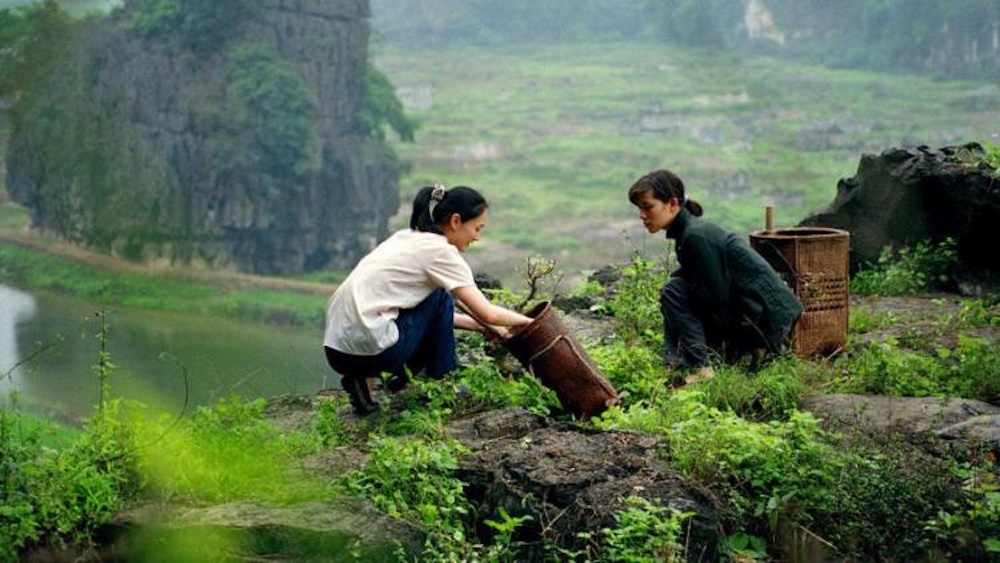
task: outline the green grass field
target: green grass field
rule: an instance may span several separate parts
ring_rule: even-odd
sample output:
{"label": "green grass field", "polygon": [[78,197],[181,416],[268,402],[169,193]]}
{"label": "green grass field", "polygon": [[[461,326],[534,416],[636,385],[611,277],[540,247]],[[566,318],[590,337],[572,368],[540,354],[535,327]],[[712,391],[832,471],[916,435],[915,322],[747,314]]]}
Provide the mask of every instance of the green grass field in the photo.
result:
{"label": "green grass field", "polygon": [[396,143],[396,151],[411,167],[400,183],[404,207],[394,226],[404,226],[411,197],[420,186],[439,181],[449,185],[467,184],[481,188],[492,203],[491,221],[481,246],[470,251],[469,262],[509,281],[526,256],[536,254],[556,259],[562,272],[571,276],[625,257],[634,250],[663,251],[663,242],[642,232],[624,193],[633,180],[653,168],[670,167],[686,181],[690,196],[704,204],[707,217],[742,233],[762,226],[765,205],[775,205],[778,226],[790,226],[832,202],[839,179],[854,175],[861,155],[901,146],[926,145],[935,147],[986,139],[1000,132],[1000,93],[991,85],[805,66],[771,59],[743,59],[675,49],[653,44],[517,45],[504,50],[397,50],[383,45],[372,48],[376,65],[391,78],[410,114],[422,123],[415,143]]}
{"label": "green grass field", "polygon": [[[124,4],[124,0],[60,0],[56,2],[64,9],[74,16],[78,17],[93,13],[105,13]],[[31,4],[42,4],[41,0],[0,0],[0,10],[19,7]]]}

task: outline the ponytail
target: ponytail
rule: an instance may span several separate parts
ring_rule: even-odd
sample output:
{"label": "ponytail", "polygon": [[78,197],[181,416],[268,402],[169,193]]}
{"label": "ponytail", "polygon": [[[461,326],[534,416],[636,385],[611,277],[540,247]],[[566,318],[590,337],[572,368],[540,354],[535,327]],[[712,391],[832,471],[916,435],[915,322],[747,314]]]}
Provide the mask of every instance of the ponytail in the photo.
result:
{"label": "ponytail", "polygon": [[447,190],[439,184],[433,186],[426,186],[420,189],[414,199],[410,222],[410,228],[417,231],[424,232],[441,233],[440,225],[446,221],[454,214],[458,213],[463,223],[479,216],[488,208],[488,204],[484,197],[475,189],[467,186],[457,186]]}

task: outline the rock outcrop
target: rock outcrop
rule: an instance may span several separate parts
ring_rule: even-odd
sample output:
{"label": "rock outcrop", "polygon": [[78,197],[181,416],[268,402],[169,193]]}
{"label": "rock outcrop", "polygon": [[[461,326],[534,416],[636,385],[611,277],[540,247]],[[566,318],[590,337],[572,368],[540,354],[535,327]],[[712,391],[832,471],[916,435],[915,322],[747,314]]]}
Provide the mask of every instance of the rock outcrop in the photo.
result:
{"label": "rock outcrop", "polygon": [[81,24],[68,56],[35,99],[20,99],[11,109],[12,130],[7,159],[7,186],[13,199],[32,209],[34,225],[86,246],[135,260],[198,264],[264,274],[294,273],[327,267],[347,268],[388,233],[388,218],[399,210],[396,162],[385,142],[360,122],[368,68],[369,8],[367,0],[256,0],[252,2],[200,6],[199,10],[230,10],[241,17],[216,23],[225,27],[217,43],[206,42],[201,20],[158,26],[156,18],[182,17],[164,8],[162,13],[138,14],[152,4],[130,1],[107,17]]}
{"label": "rock outcrop", "polygon": [[1000,255],[994,246],[1000,224],[1000,174],[982,162],[985,152],[981,145],[973,143],[961,147],[897,149],[887,150],[878,155],[866,154],[862,156],[855,176],[840,180],[836,197],[827,210],[804,219],[799,225],[840,228],[850,231],[852,270],[877,260],[883,247],[891,246],[897,249],[926,241],[940,242],[950,237],[956,241],[960,267],[955,277],[963,284],[1000,286]]}
{"label": "rock outcrop", "polygon": [[957,398],[870,396],[841,394],[817,395],[807,400],[802,408],[811,412],[821,419],[827,428],[841,432],[860,432],[881,439],[895,436],[924,448],[931,454],[941,457],[952,457],[960,461],[967,460],[987,452],[1000,456],[1000,407],[979,401]]}
{"label": "rock outcrop", "polygon": [[531,520],[519,529],[517,540],[538,547],[538,553],[531,553],[530,547],[520,554],[527,560],[542,560],[543,539],[569,549],[583,549],[587,545],[577,534],[615,526],[614,513],[625,509],[625,499],[634,495],[681,512],[692,512],[687,538],[686,555],[688,561],[709,561],[717,559],[716,546],[720,539],[718,513],[720,502],[711,492],[686,480],[658,456],[663,442],[655,436],[637,433],[589,431],[580,426],[556,423],[518,408],[486,412],[451,423],[448,433],[470,448],[470,454],[463,458],[458,476],[467,484],[466,494],[480,515],[495,519],[501,507],[513,516],[530,516]]}

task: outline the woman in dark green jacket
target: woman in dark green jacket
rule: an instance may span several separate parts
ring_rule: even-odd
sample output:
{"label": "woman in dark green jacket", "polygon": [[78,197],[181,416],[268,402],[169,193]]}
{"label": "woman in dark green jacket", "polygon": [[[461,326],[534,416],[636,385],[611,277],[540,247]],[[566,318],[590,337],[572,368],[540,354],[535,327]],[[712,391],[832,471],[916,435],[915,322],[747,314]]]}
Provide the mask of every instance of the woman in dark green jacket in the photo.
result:
{"label": "woman in dark green jacket", "polygon": [[699,217],[703,214],[701,204],[687,198],[682,180],[669,170],[655,170],[638,179],[628,190],[629,201],[638,207],[640,219],[649,233],[665,231],[667,238],[674,239],[679,267],[660,291],[660,304],[664,319],[665,341],[664,355],[667,367],[686,374],[685,383],[693,383],[714,377],[709,358],[713,351],[729,361],[748,354],[778,354],[785,351],[792,326],[803,310],[801,303],[768,263],[743,238]]}

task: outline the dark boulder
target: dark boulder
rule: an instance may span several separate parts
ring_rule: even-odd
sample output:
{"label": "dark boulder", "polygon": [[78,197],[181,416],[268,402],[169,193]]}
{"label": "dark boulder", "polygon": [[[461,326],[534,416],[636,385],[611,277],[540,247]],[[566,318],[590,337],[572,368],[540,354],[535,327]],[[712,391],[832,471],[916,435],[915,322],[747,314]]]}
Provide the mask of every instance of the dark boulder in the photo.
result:
{"label": "dark boulder", "polygon": [[955,277],[962,283],[1000,288],[1000,255],[994,247],[1000,225],[1000,174],[984,163],[985,149],[975,142],[965,145],[932,149],[926,147],[889,149],[878,155],[866,154],[862,156],[855,176],[839,180],[836,197],[827,210],[804,219],[799,225],[841,228],[851,232],[851,270],[876,261],[884,247],[902,248],[924,241],[941,242],[950,237],[956,241],[960,265]]}
{"label": "dark boulder", "polygon": [[663,444],[659,438],[648,434],[598,431],[570,424],[555,422],[519,409],[507,409],[482,413],[451,424],[449,433],[470,448],[470,453],[463,458],[460,478],[467,483],[466,495],[477,509],[478,521],[496,519],[501,507],[512,516],[531,516],[514,538],[529,546],[520,555],[523,560],[542,560],[542,540],[570,550],[584,549],[587,543],[578,536],[579,532],[596,533],[603,528],[615,526],[614,514],[624,509],[628,497],[637,496],[659,505],[693,513],[686,538],[686,553],[688,561],[711,561],[719,557],[714,548],[719,543],[718,501],[710,491],[685,480],[660,457]]}

